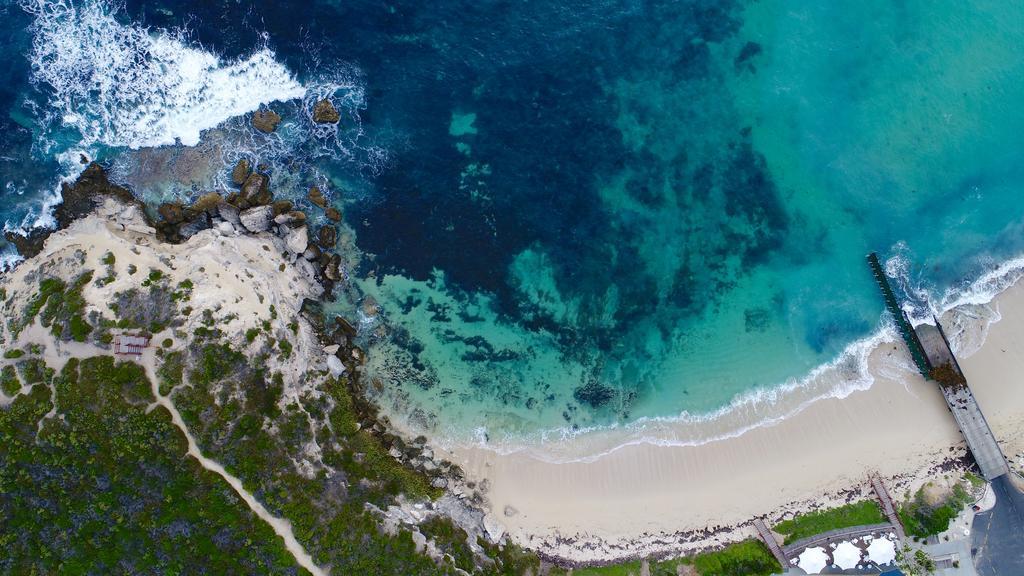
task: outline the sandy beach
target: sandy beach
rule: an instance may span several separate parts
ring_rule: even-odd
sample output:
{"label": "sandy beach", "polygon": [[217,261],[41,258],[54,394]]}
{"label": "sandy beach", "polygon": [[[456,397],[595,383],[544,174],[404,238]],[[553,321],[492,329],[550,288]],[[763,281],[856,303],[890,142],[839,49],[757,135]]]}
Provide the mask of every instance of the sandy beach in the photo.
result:
{"label": "sandy beach", "polygon": [[[618,448],[590,461],[553,462],[535,450],[504,454],[482,447],[453,447],[449,456],[465,470],[470,481],[483,482],[492,518],[504,525],[513,539],[550,555],[577,561],[600,561],[642,554],[670,554],[743,538],[753,533],[746,523],[765,514],[773,521],[795,511],[840,502],[867,491],[866,474],[872,470],[881,473],[896,496],[942,471],[961,467],[966,448],[938,389],[911,370],[902,345],[891,341],[873,347],[866,365],[874,384],[843,397],[812,401],[795,414],[726,438],[701,444],[668,446],[642,442]],[[949,311],[941,319],[959,351],[961,364],[991,426],[1011,461],[1024,450],[1024,387],[1014,375],[1024,372],[1024,286],[1019,281],[986,305],[969,304]],[[593,440],[591,446],[615,442],[615,430]],[[571,447],[550,446],[551,451],[562,454],[580,449],[578,438]],[[799,402],[799,391],[779,403]],[[681,424],[684,435],[692,433],[693,424]]]}

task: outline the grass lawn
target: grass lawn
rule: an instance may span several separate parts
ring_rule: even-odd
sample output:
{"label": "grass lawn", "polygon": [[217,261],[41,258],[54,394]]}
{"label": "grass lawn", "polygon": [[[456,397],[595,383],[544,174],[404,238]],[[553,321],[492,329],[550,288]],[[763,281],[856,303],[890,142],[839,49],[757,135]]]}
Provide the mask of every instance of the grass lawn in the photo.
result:
{"label": "grass lawn", "polygon": [[883,523],[887,521],[878,505],[873,500],[865,500],[835,508],[815,511],[799,515],[793,519],[781,522],[773,528],[776,532],[785,535],[785,544],[790,544],[800,539],[836,529],[862,525]]}

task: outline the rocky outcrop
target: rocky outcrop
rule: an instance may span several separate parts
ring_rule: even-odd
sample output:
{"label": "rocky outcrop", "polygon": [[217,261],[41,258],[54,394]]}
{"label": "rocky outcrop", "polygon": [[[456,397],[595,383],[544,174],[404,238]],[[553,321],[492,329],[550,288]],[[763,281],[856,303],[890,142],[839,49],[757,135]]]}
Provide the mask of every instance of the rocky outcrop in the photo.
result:
{"label": "rocky outcrop", "polygon": [[[62,183],[61,190],[62,202],[54,209],[54,217],[57,223],[57,231],[66,228],[75,220],[91,212],[102,198],[111,197],[123,203],[140,208],[148,227],[152,222],[145,213],[143,203],[136,199],[129,190],[110,182],[105,170],[97,163],[93,162],[86,167],[74,183]],[[20,255],[27,258],[34,256],[40,252],[46,239],[54,230],[35,228],[25,235],[10,231],[5,233],[5,239],[15,245]]]}
{"label": "rocky outcrop", "polygon": [[324,209],[327,205],[327,200],[323,194],[317,186],[312,186],[309,190],[307,194],[307,199],[312,203],[317,206]]}
{"label": "rocky outcrop", "polygon": [[328,249],[332,249],[335,247],[337,240],[337,229],[333,226],[325,225],[320,227],[317,237],[321,248]]}
{"label": "rocky outcrop", "polygon": [[[240,199],[248,204],[259,204],[258,199],[269,194],[269,178],[262,174],[255,172],[249,175],[241,187],[240,195]],[[262,202],[265,204],[270,202]]]}
{"label": "rocky outcrop", "polygon": [[239,218],[241,223],[249,232],[256,233],[264,232],[270,229],[272,221],[272,207],[264,205],[251,208],[244,210],[239,213]]}
{"label": "rocky outcrop", "polygon": [[185,209],[182,204],[175,202],[173,203],[164,203],[159,206],[157,211],[158,213],[164,221],[170,224],[179,224],[185,220]]}
{"label": "rocky outcrop", "polygon": [[333,207],[328,207],[325,211],[325,217],[332,221],[337,222],[341,220],[341,214],[338,210]]}
{"label": "rocky outcrop", "polygon": [[221,219],[234,225],[241,225],[240,216],[240,210],[232,204],[225,202],[223,202],[217,205],[217,212]]}
{"label": "rocky outcrop", "polygon": [[251,167],[249,161],[243,158],[237,162],[231,173],[232,182],[237,186],[243,185],[251,172]]}
{"label": "rocky outcrop", "polygon": [[274,132],[277,126],[281,121],[281,116],[275,112],[269,109],[260,109],[253,113],[252,118],[252,125],[258,130],[265,133],[269,133]]}
{"label": "rocky outcrop", "polygon": [[290,229],[285,237],[286,248],[295,255],[299,255],[304,253],[309,243],[307,227],[304,224],[295,228]]}
{"label": "rocky outcrop", "polygon": [[313,110],[313,118],[314,122],[322,124],[337,124],[340,120],[340,114],[329,99],[323,99],[315,103]]}

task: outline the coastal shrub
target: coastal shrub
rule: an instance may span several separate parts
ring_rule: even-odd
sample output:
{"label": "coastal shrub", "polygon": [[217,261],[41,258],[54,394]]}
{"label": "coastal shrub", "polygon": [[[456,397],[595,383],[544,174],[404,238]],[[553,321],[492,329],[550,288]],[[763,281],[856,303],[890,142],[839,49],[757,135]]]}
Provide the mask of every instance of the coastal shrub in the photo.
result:
{"label": "coastal shrub", "polygon": [[474,555],[468,544],[468,534],[462,529],[454,524],[452,520],[446,517],[435,516],[419,524],[420,532],[428,538],[433,540],[438,549],[443,553],[452,557],[455,566],[467,572],[473,572],[474,562]]}
{"label": "coastal shrub", "polygon": [[937,503],[928,503],[925,492],[925,487],[920,488],[913,497],[901,506],[898,512],[901,521],[908,535],[921,539],[943,532],[948,529],[949,522],[956,517],[963,508],[971,502],[971,497],[961,484],[957,483],[945,499]]}
{"label": "coastal shrub", "polygon": [[572,571],[572,576],[640,576],[641,572],[641,561],[635,560],[606,566],[577,568]]}
{"label": "coastal shrub", "polygon": [[278,342],[278,346],[280,350],[280,354],[283,359],[289,358],[292,352],[293,348],[291,343],[286,339],[282,339]]}
{"label": "coastal shrub", "polygon": [[871,500],[864,500],[835,508],[813,511],[798,515],[792,519],[781,522],[772,529],[778,533],[785,535],[785,544],[787,545],[801,539],[832,530],[856,526],[883,523],[887,521],[877,503]]}
{"label": "coastal shrub", "polygon": [[101,260],[101,263],[108,266],[111,266],[115,264],[115,256],[111,251],[107,251]]}
{"label": "coastal shrub", "polygon": [[125,572],[164,574],[207,573],[237,574],[295,573],[296,563],[270,528],[250,511],[220,477],[201,468],[192,457],[183,457],[186,441],[163,408],[146,411],[152,396],[142,368],[129,362],[119,363],[108,357],[69,360],[62,373],[53,378],[60,417],[47,419],[38,436],[36,423],[51,409],[49,389],[37,387],[0,411],[0,432],[7,466],[0,467],[4,496],[0,501],[0,541],[5,545],[0,560],[0,573],[21,574],[91,573],[104,574]]}
{"label": "coastal shrub", "polygon": [[17,359],[22,357],[26,353],[20,349],[11,349],[4,352],[4,358],[9,359]]}
{"label": "coastal shrub", "polygon": [[761,540],[750,539],[729,545],[723,549],[699,554],[695,556],[657,562],[653,562],[650,567],[651,576],[674,576],[678,571],[680,565],[693,566],[701,576],[768,576],[782,572],[782,568]]}
{"label": "coastal shrub", "polygon": [[6,396],[13,396],[21,389],[21,384],[18,378],[15,366],[7,365],[0,372],[0,388]]}
{"label": "coastal shrub", "polygon": [[259,330],[255,328],[248,328],[245,333],[245,338],[246,342],[251,343],[255,340],[259,333]]}

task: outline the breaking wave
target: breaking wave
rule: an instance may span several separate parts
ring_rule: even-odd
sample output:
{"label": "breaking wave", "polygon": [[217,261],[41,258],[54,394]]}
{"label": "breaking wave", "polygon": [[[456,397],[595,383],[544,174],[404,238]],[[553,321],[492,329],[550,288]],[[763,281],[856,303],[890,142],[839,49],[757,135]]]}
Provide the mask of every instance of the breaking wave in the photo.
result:
{"label": "breaking wave", "polygon": [[226,63],[213,53],[189,45],[183,31],[152,30],[138,25],[121,24],[115,17],[116,9],[95,0],[75,7],[70,1],[22,0],[22,7],[35,17],[31,57],[32,81],[48,91],[50,122],[79,131],[81,148],[99,144],[137,148],[181,143],[190,146],[198,143],[202,132],[232,117],[248,113],[270,102],[304,98],[306,90],[283,65],[275,61],[275,54],[266,46],[244,59]]}

